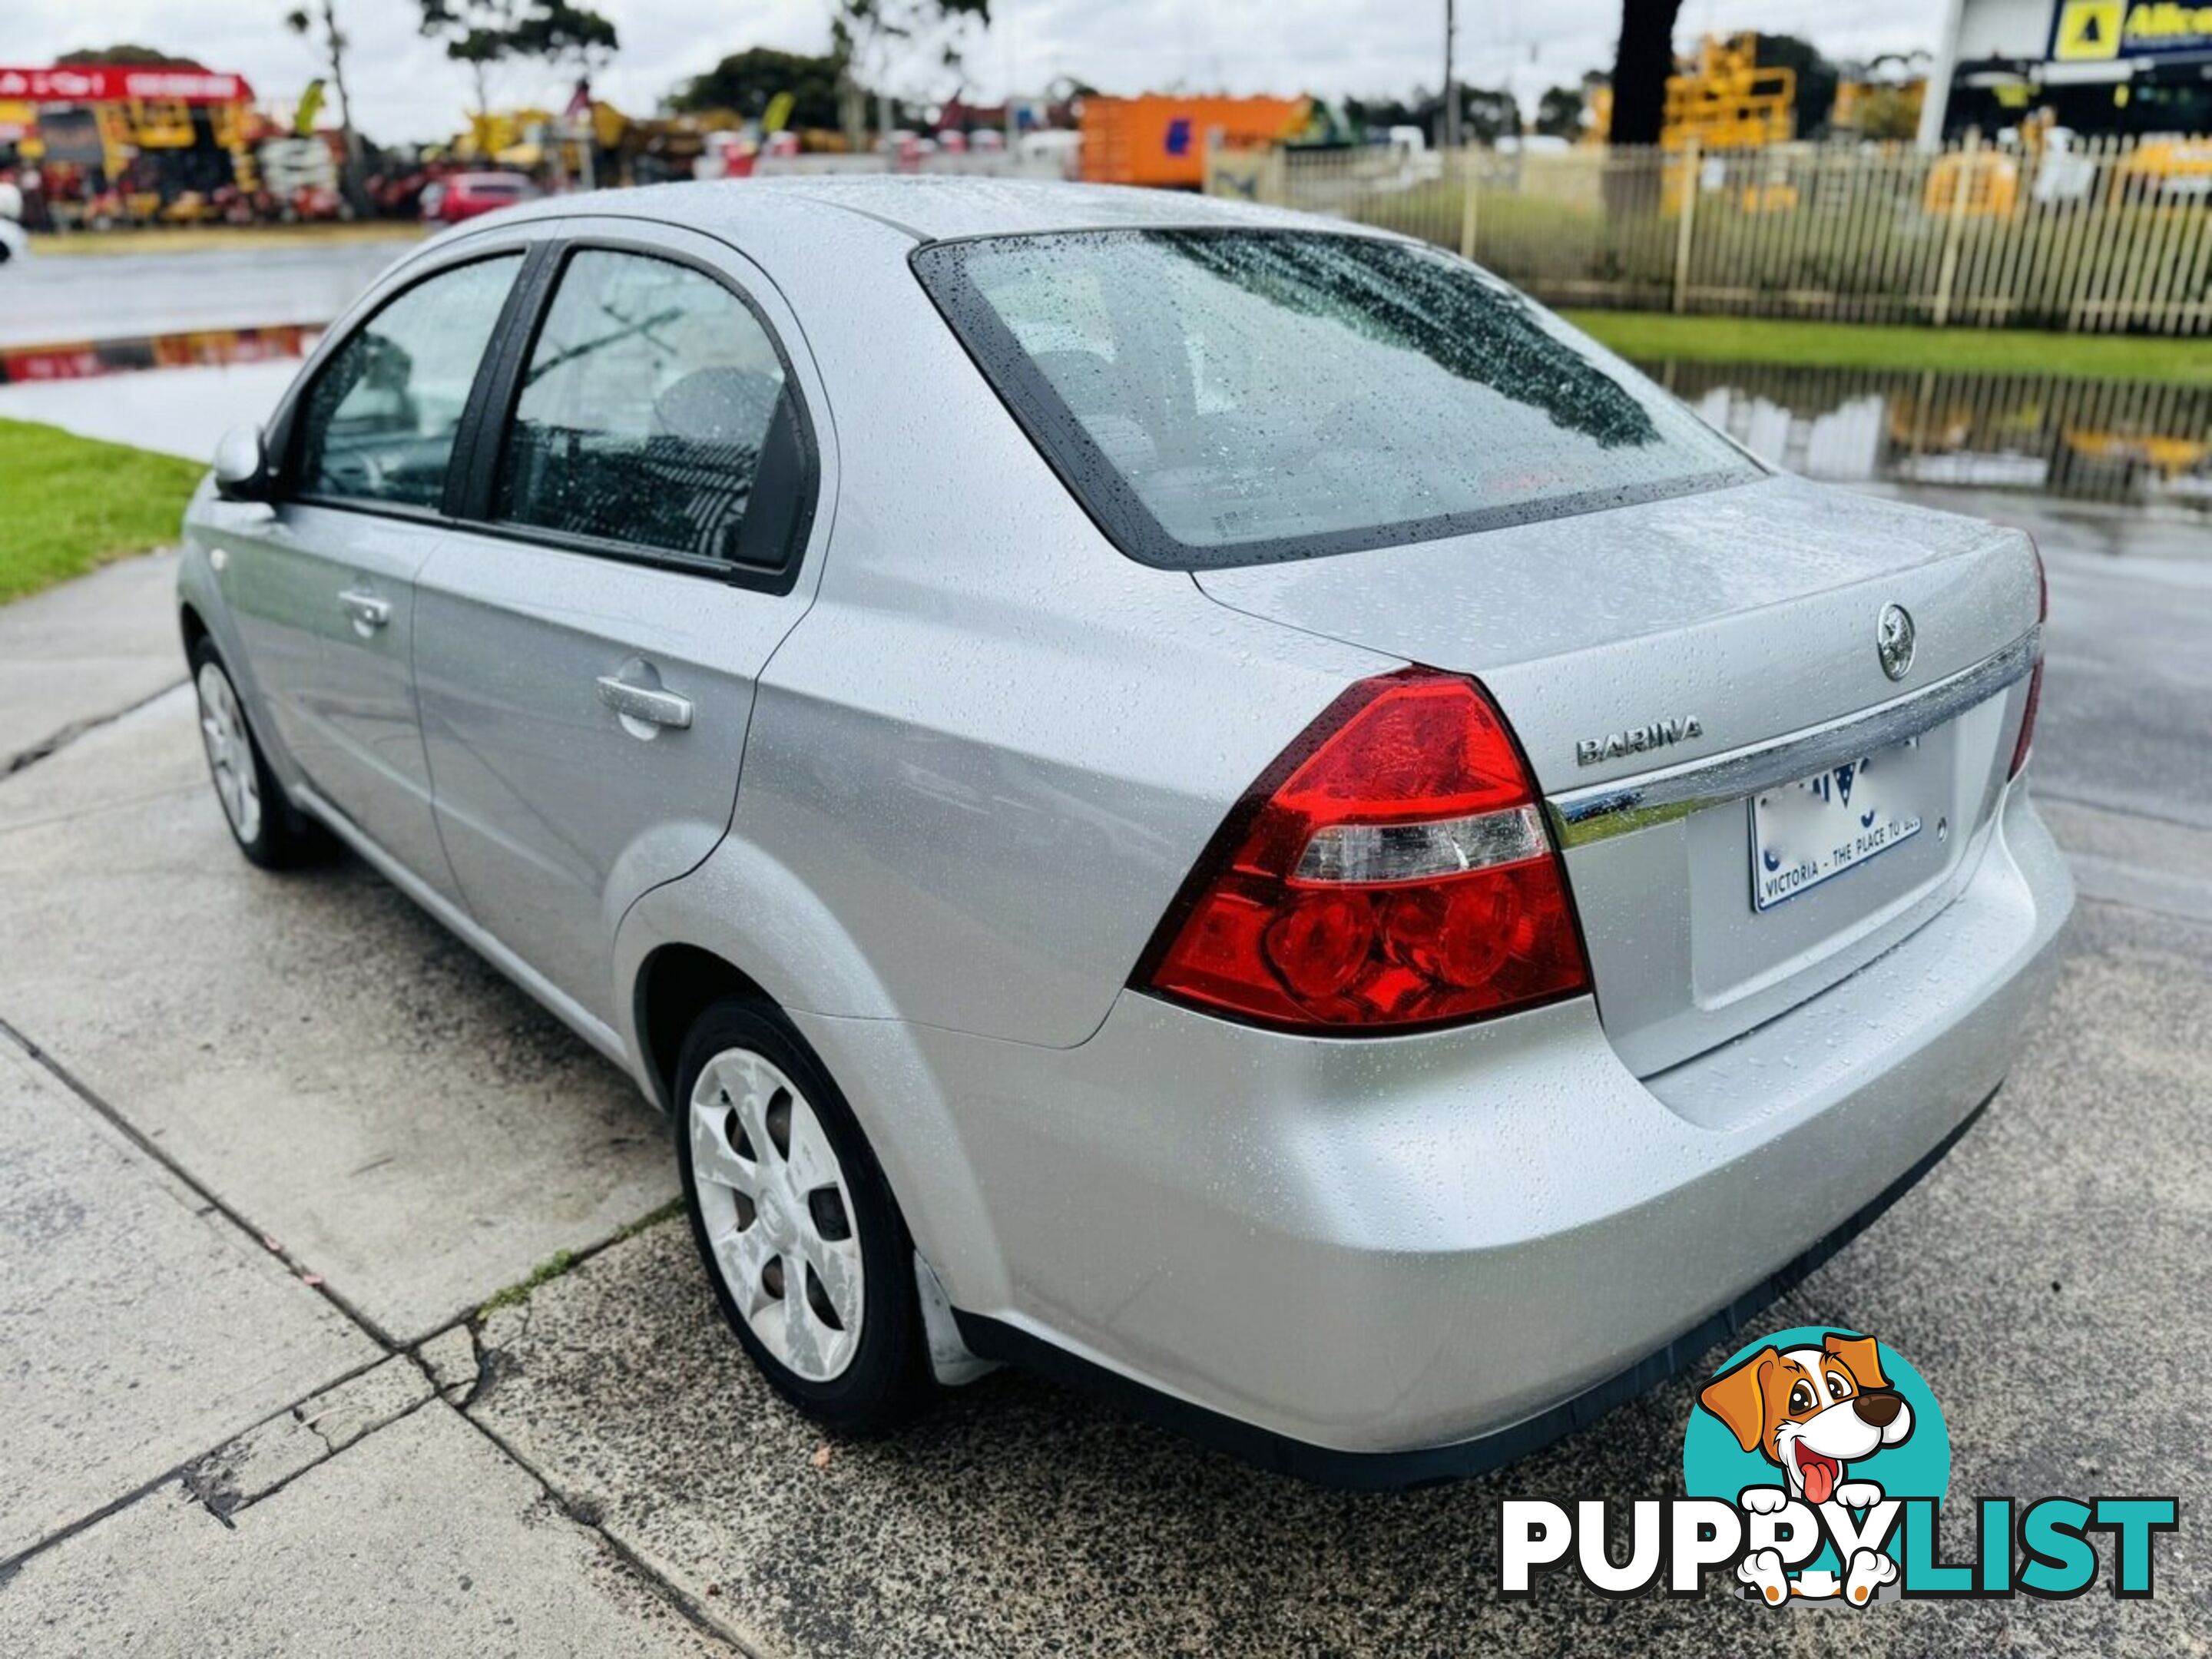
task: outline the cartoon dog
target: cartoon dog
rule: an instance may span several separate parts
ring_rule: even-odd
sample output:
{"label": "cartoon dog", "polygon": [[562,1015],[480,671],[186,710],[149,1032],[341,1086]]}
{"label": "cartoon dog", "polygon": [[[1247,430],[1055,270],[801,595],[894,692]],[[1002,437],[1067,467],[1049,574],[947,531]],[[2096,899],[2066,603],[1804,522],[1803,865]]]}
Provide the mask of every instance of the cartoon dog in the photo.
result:
{"label": "cartoon dog", "polygon": [[[1817,1506],[1833,1501],[1852,1510],[1868,1509],[1883,1498],[1879,1485],[1845,1478],[1847,1463],[1904,1441],[1911,1431],[1911,1412],[1881,1373],[1875,1340],[1829,1333],[1819,1346],[1779,1351],[1769,1346],[1705,1385],[1699,1403],[1728,1426],[1744,1451],[1759,1451],[1784,1471],[1785,1486],[1746,1488],[1740,1506],[1753,1513],[1778,1513],[1793,1498]],[[1839,1593],[1831,1574],[1808,1574],[1792,1587],[1785,1578],[1778,1552],[1755,1551],[1739,1566],[1739,1577],[1775,1603],[1789,1594],[1829,1596]],[[1851,1602],[1863,1604],[1898,1572],[1895,1561],[1878,1550],[1855,1552],[1839,1589]]]}

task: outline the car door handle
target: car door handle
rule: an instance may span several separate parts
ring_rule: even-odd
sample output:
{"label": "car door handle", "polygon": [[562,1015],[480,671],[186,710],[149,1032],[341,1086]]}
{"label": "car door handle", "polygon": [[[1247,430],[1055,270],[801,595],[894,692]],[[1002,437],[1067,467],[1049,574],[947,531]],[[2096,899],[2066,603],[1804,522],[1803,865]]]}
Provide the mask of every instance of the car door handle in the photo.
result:
{"label": "car door handle", "polygon": [[659,726],[688,729],[693,721],[692,701],[676,693],[638,684],[613,675],[601,676],[596,680],[600,702],[618,715]]}
{"label": "car door handle", "polygon": [[339,593],[339,603],[356,626],[364,632],[381,629],[388,623],[391,615],[391,606],[388,601],[373,594],[350,590]]}

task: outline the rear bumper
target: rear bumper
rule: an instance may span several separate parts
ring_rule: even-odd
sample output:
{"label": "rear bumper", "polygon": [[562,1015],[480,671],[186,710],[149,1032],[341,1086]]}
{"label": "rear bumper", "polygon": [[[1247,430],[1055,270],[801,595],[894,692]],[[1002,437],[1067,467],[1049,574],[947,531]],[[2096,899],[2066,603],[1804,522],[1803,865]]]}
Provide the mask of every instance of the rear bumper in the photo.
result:
{"label": "rear bumper", "polygon": [[1972,879],[1949,908],[1879,960],[1786,1015],[1713,1053],[1641,1081],[1620,1064],[1588,1000],[1445,1034],[1357,1044],[1262,1033],[1127,994],[1097,1036],[1075,1049],[1046,1050],[884,1022],[801,1019],[832,1066],[928,1089],[957,1144],[916,1150],[878,1134],[919,1242],[961,1310],[971,1346],[1072,1376],[1106,1375],[1182,1426],[1258,1461],[1347,1484],[1391,1485],[1486,1468],[1573,1426],[1730,1330],[1790,1273],[1836,1246],[1937,1158],[1999,1084],[2048,985],[2073,890],[2061,857],[2021,791],[2008,798]]}

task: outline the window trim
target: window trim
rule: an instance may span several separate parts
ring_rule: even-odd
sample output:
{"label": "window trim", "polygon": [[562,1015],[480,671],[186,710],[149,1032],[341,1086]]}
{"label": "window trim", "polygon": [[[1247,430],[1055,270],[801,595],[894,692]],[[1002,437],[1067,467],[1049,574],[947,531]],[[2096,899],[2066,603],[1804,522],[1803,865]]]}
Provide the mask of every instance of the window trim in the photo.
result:
{"label": "window trim", "polygon": [[[454,480],[469,453],[479,399],[486,388],[488,370],[501,355],[502,330],[514,320],[518,299],[524,292],[538,249],[536,246],[510,244],[468,252],[465,257],[435,263],[386,294],[302,376],[271,423],[283,425],[276,501],[435,525],[447,523]],[[472,265],[507,258],[517,260],[517,270],[495,319],[459,419],[439,507],[430,507],[375,498],[321,494],[301,488],[307,434],[315,388],[346,349],[391,307],[433,282]]]}
{"label": "window trim", "polygon": [[[818,511],[821,471],[817,432],[788,349],[765,312],[734,276],[708,258],[655,241],[606,234],[581,233],[550,238],[536,270],[526,271],[516,290],[529,283],[528,313],[499,354],[483,408],[477,411],[462,495],[448,497],[452,524],[474,533],[620,562],[665,568],[775,595],[788,593],[796,584]],[[794,435],[800,454],[798,506],[781,562],[775,566],[740,564],[615,538],[605,538],[493,516],[497,476],[522,390],[522,379],[564,274],[577,254],[586,251],[628,254],[687,268],[720,286],[740,302],[766,337],[783,373],[783,392],[793,409]]]}
{"label": "window trim", "polygon": [[[1408,239],[1302,227],[1166,225],[1033,232],[993,232],[920,241],[908,254],[909,268],[958,343],[1070,495],[1111,544],[1138,563],[1185,573],[1304,561],[1433,541],[1740,486],[1771,475],[1769,469],[1717,433],[1720,442],[1739,453],[1736,465],[1639,485],[1579,491],[1524,504],[1474,508],[1413,520],[1220,544],[1185,543],[1168,532],[1127,477],[1105,454],[969,276],[964,252],[980,244],[1072,237],[1138,240],[1161,229],[1190,235],[1317,239],[1406,246]],[[1523,304],[1534,305],[1525,295],[1441,249],[1422,243],[1419,249],[1460,264]]]}

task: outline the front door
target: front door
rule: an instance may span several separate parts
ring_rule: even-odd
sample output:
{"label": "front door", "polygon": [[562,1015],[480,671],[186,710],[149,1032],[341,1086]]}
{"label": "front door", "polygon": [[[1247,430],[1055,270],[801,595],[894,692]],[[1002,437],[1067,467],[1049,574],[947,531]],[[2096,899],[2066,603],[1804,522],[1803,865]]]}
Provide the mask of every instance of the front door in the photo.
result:
{"label": "front door", "polygon": [[509,253],[445,269],[406,289],[384,305],[324,362],[295,410],[295,445],[274,507],[240,507],[219,526],[224,580],[261,690],[280,737],[317,793],[392,856],[447,896],[454,891],[434,826],[411,676],[416,576],[444,533],[440,511],[460,420],[522,258]]}
{"label": "front door", "polygon": [[731,819],[757,673],[809,602],[796,581],[816,482],[799,399],[779,344],[737,288],[731,255],[710,266],[704,240],[671,231],[643,250],[634,226],[618,247],[580,245],[565,252],[534,341],[515,366],[511,408],[480,507],[485,527],[445,539],[417,575],[415,667],[438,822],[459,886],[479,922],[596,1018],[613,1023],[611,942],[623,912],[644,890],[691,870],[714,849]]}

